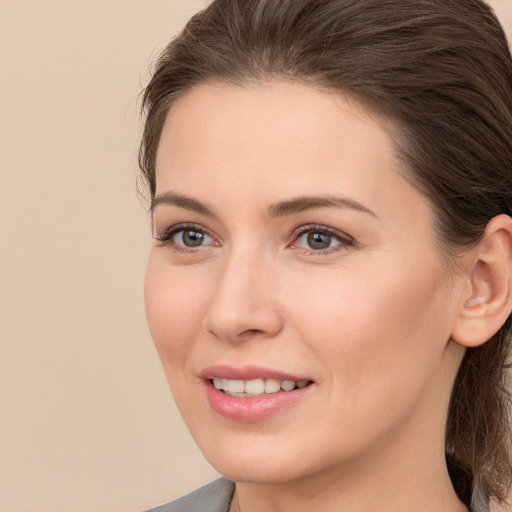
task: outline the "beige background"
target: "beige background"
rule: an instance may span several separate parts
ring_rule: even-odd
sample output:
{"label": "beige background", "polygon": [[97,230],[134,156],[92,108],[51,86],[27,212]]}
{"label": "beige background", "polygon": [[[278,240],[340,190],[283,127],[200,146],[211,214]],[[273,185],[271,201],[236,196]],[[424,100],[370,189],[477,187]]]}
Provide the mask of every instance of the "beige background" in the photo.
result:
{"label": "beige background", "polygon": [[[148,221],[135,193],[137,143],[139,134],[138,95],[148,76],[148,69],[158,50],[194,11],[206,3],[201,0],[0,0],[0,512],[134,512],[169,500],[217,476],[197,451],[176,413],[145,323],[142,286],[149,241]],[[494,4],[512,34],[512,0],[493,0]]]}

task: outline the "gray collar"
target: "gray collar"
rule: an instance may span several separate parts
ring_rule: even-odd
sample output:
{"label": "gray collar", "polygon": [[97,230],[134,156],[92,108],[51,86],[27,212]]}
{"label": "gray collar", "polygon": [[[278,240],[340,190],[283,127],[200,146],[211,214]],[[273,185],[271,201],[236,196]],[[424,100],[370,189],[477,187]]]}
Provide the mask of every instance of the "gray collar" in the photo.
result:
{"label": "gray collar", "polygon": [[179,499],[167,504],[145,511],[146,512],[229,512],[230,505],[236,485],[223,477],[206,485]]}

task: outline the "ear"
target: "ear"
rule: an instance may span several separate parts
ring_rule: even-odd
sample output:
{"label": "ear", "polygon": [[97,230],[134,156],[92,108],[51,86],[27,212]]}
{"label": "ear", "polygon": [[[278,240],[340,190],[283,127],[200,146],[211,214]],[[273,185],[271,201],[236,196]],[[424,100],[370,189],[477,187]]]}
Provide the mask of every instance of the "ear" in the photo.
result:
{"label": "ear", "polygon": [[468,285],[465,293],[461,298],[460,310],[452,330],[452,339],[464,347],[476,347],[488,341],[502,326],[511,312],[512,308],[512,218],[506,215],[500,215],[493,218],[488,224],[483,239],[466,255],[468,263],[467,269]]}

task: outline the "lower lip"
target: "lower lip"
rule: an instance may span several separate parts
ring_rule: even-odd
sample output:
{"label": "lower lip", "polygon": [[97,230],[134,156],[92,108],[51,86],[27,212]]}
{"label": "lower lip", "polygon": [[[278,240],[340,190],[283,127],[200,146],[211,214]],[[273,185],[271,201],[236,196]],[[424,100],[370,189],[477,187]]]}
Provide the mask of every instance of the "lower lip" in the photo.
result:
{"label": "lower lip", "polygon": [[312,389],[314,385],[311,384],[303,388],[297,388],[291,391],[284,391],[252,397],[238,397],[228,395],[214,387],[213,383],[209,380],[205,380],[206,396],[211,408],[217,413],[226,418],[233,420],[245,422],[253,422],[266,419],[295,404],[304,398]]}

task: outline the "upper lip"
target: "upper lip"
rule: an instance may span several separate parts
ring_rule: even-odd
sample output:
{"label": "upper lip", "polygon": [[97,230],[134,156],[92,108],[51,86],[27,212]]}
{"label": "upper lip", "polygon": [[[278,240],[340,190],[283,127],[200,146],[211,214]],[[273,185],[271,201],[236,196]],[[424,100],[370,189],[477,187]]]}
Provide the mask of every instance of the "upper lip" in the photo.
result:
{"label": "upper lip", "polygon": [[273,369],[252,365],[237,367],[221,364],[208,367],[201,371],[200,376],[203,379],[223,378],[233,380],[273,379],[282,380],[289,380],[296,381],[313,380],[305,376],[299,376]]}

